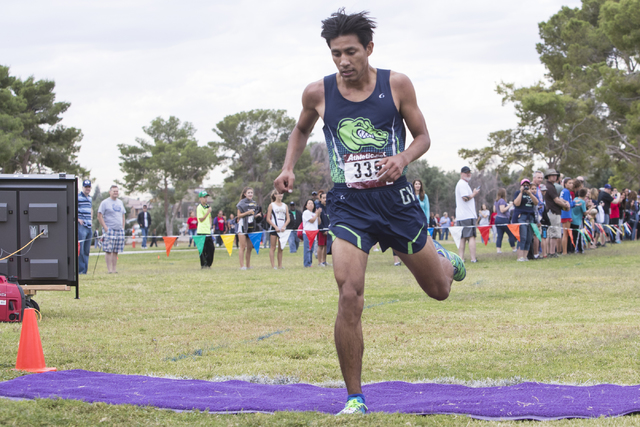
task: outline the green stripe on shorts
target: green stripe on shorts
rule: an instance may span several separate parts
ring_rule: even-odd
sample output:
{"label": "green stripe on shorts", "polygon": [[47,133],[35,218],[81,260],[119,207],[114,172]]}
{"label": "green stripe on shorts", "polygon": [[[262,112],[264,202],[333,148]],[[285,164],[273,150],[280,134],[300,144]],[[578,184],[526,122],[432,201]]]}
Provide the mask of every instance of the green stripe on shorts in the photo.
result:
{"label": "green stripe on shorts", "polygon": [[350,232],[355,236],[356,236],[357,242],[356,246],[360,249],[362,249],[361,244],[361,237],[356,233],[347,227],[342,225],[337,225],[335,226],[340,227]]}
{"label": "green stripe on shorts", "polygon": [[421,233],[424,228],[424,222],[423,225],[416,236],[412,241],[408,242],[408,253],[409,255],[413,254],[412,244],[417,240]]}

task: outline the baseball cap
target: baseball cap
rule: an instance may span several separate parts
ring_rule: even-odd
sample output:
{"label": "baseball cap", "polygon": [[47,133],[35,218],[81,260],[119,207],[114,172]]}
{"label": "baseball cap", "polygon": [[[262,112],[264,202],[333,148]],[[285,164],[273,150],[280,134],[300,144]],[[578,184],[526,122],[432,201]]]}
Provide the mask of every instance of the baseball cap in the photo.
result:
{"label": "baseball cap", "polygon": [[605,184],[604,187],[606,189],[612,189],[612,186],[609,184]]}
{"label": "baseball cap", "polygon": [[468,166],[465,166],[461,169],[461,173],[470,173],[471,171],[471,170]]}
{"label": "baseball cap", "polygon": [[209,194],[205,191],[201,191],[198,196],[199,197],[207,197],[208,195]]}
{"label": "baseball cap", "polygon": [[91,187],[92,185],[91,181],[87,179],[83,181],[83,187]]}
{"label": "baseball cap", "polygon": [[525,183],[530,183],[530,180],[526,178],[525,177],[522,181],[521,179],[520,185],[523,185]]}
{"label": "baseball cap", "polygon": [[289,204],[292,206],[296,205],[295,204],[294,200],[293,202],[292,200]]}
{"label": "baseball cap", "polygon": [[546,185],[542,184],[540,184],[539,187],[541,191],[547,191],[547,189]]}

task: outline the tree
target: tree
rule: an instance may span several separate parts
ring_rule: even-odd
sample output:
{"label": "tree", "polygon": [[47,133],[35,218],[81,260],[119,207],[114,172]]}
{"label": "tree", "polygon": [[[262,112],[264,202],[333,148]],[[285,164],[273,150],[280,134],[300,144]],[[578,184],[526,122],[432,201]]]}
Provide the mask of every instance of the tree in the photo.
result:
{"label": "tree", "polygon": [[196,130],[190,122],[181,123],[178,118],[171,116],[167,121],[159,117],[153,120],[151,125],[142,129],[150,137],[151,141],[141,138],[136,138],[137,145],[118,144],[121,162],[120,166],[125,175],[123,186],[130,192],[142,192],[159,193],[158,197],[163,203],[166,230],[173,230],[173,221],[188,190],[200,186],[211,169],[217,165],[218,159],[214,152],[208,148],[199,146],[197,141],[194,137]]}
{"label": "tree", "polygon": [[66,127],[60,124],[62,119],[61,115],[70,107],[70,103],[55,102],[55,82],[48,80],[35,81],[33,76],[23,81],[9,75],[9,68],[0,66],[0,167],[3,173],[21,172],[25,174],[34,173],[68,172],[87,177],[88,171],[77,164],[77,155],[83,135],[79,129]]}
{"label": "tree", "polygon": [[503,96],[503,104],[513,103],[519,120],[517,128],[492,132],[489,136],[490,146],[479,149],[460,149],[459,156],[470,160],[479,170],[493,165],[493,161],[497,160],[496,168],[503,174],[515,166],[522,168],[526,173],[530,173],[536,164],[543,164],[548,168],[562,169],[565,173],[579,173],[587,169],[593,154],[598,148],[596,135],[601,131],[600,121],[596,114],[593,100],[589,98],[575,98],[546,86],[542,82],[530,87],[515,88],[515,85],[502,83],[497,88],[497,92]]}

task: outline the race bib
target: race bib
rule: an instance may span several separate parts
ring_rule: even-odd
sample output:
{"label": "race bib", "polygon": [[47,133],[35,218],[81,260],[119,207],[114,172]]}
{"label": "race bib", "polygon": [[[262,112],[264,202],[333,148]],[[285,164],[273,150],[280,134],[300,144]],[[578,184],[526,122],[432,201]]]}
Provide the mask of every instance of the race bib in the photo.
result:
{"label": "race bib", "polygon": [[254,215],[249,215],[248,218],[247,222],[250,224],[252,224],[254,221]]}
{"label": "race bib", "polygon": [[394,184],[392,182],[378,181],[376,174],[382,167],[378,165],[379,160],[386,157],[385,153],[349,153],[344,156],[344,161],[345,167],[344,172],[346,187],[357,189],[363,189],[381,187]]}

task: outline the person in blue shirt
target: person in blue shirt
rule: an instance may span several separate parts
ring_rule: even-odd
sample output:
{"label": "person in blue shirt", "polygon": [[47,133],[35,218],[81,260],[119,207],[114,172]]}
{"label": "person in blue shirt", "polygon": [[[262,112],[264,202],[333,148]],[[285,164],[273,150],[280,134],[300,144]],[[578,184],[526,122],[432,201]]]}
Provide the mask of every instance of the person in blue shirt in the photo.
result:
{"label": "person in blue shirt", "polygon": [[573,180],[567,176],[563,181],[563,188],[559,197],[569,203],[570,210],[561,210],[562,235],[562,244],[563,250],[562,254],[565,255],[568,253],[568,247],[569,237],[568,233],[570,232],[572,217],[571,210],[575,205],[573,201],[572,191],[573,189]]}
{"label": "person in blue shirt", "polygon": [[82,190],[78,195],[78,241],[80,245],[78,263],[78,270],[79,274],[87,274],[91,242],[93,234],[92,229],[92,221],[93,217],[92,204],[92,199],[90,195],[92,185],[90,180],[84,180]]}
{"label": "person in blue shirt", "polygon": [[419,203],[422,210],[425,214],[426,219],[427,219],[425,224],[429,225],[430,211],[430,207],[428,195],[426,193],[422,181],[418,179],[415,179],[412,184],[414,192],[417,197]]}

